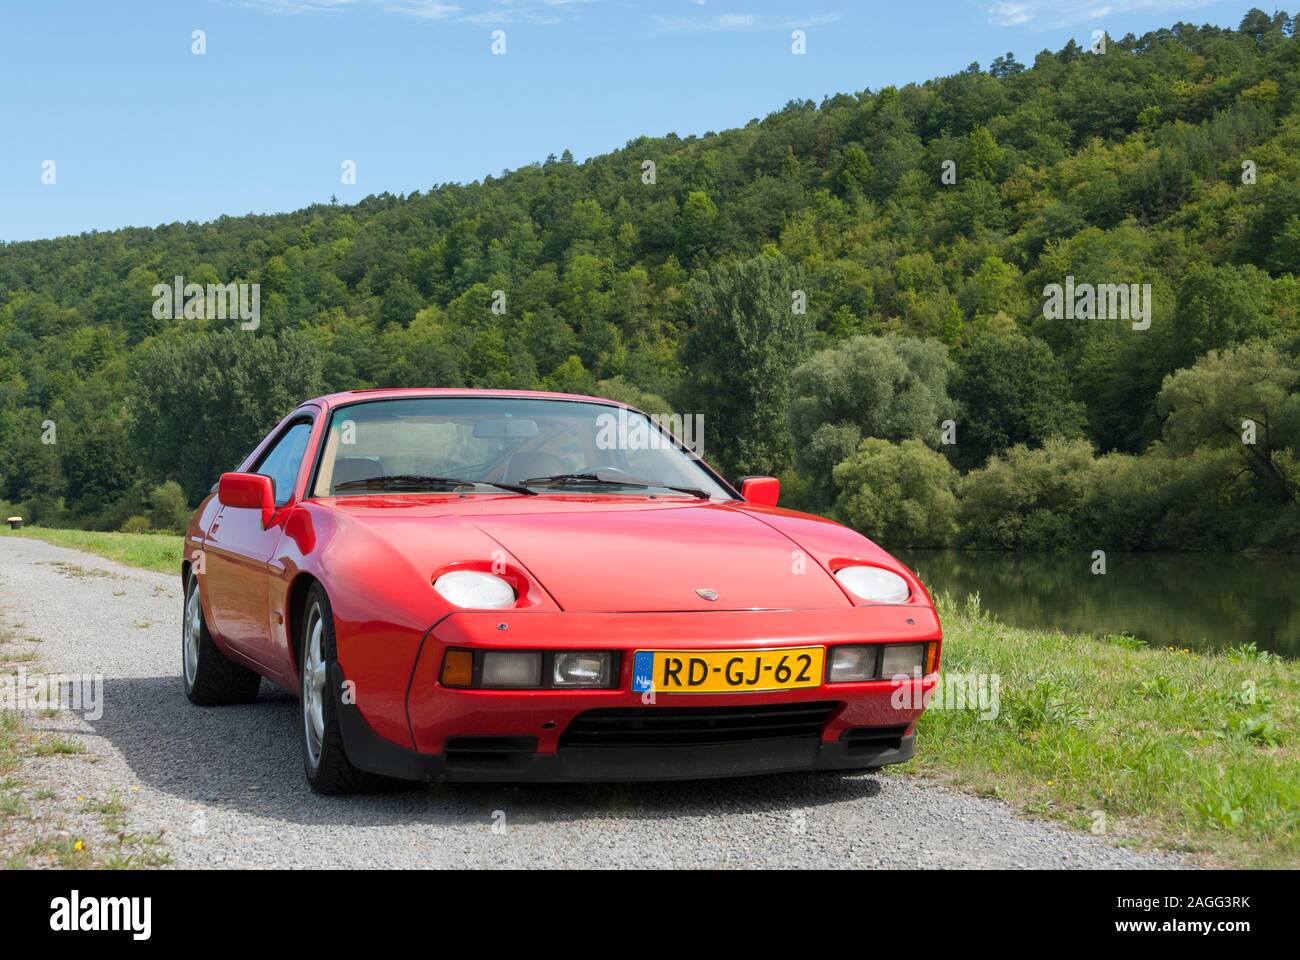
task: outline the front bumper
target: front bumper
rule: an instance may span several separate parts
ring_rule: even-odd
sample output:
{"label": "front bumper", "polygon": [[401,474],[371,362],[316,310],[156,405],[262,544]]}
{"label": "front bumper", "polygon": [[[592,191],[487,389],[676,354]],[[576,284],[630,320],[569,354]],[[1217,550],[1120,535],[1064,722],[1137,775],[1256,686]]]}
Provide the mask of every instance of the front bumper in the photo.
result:
{"label": "front bumper", "polygon": [[[941,632],[932,608],[911,604],[824,611],[722,611],[715,613],[586,614],[495,611],[455,613],[434,626],[426,637],[408,683],[404,707],[411,740],[405,745],[378,733],[368,720],[363,686],[356,706],[340,704],[340,726],[348,756],[357,768],[402,779],[512,782],[661,780],[726,777],[790,771],[868,769],[908,760],[914,751],[913,725],[922,712],[924,696],[934,685],[935,675],[899,683],[881,680],[760,693],[658,694],[651,706],[631,689],[632,651],[639,649],[724,649],[940,640]],[[817,704],[826,709],[824,721],[795,735],[740,737],[734,741],[596,745],[564,741],[566,731],[588,711],[652,712],[661,707],[730,710],[795,708]],[[503,690],[446,688],[439,683],[439,670],[447,647],[490,649],[611,649],[623,652],[617,688],[596,690]],[[345,672],[335,663],[335,689],[340,689]]]}
{"label": "front bumper", "polygon": [[425,781],[510,782],[578,782],[705,779],[800,771],[872,769],[912,758],[915,738],[911,727],[879,728],[883,737],[869,740],[846,738],[832,743],[813,737],[656,747],[584,747],[562,746],[551,752],[538,752],[536,737],[455,737],[454,748],[438,754],[422,753],[399,745],[374,733],[354,705],[340,706],[340,727],[349,760],[358,768],[394,778]]}

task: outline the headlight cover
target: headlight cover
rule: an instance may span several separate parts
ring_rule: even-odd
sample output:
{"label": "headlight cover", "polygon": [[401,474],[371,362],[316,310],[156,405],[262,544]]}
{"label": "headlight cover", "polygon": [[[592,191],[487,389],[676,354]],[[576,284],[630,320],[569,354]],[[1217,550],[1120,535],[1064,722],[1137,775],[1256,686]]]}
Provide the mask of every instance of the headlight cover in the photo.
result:
{"label": "headlight cover", "polygon": [[882,678],[889,679],[901,676],[920,676],[926,663],[928,646],[925,642],[915,644],[890,644],[883,648],[880,673]]}
{"label": "headlight cover", "polygon": [[489,688],[536,688],[541,686],[542,672],[542,653],[537,651],[486,651],[483,656],[482,675],[482,686]]}
{"label": "headlight cover", "polygon": [[435,590],[453,605],[466,608],[493,609],[514,606],[517,598],[513,588],[506,580],[492,574],[469,570],[455,570],[442,575],[433,584]]}
{"label": "headlight cover", "polygon": [[551,683],[556,687],[582,687],[603,688],[609,686],[611,655],[608,651],[561,651],[554,654]]}
{"label": "headlight cover", "polygon": [[831,647],[827,679],[829,683],[869,681],[876,678],[879,645],[843,645]]}
{"label": "headlight cover", "polygon": [[833,574],[852,594],[864,600],[882,603],[904,603],[911,597],[910,587],[904,579],[896,574],[875,566],[855,565],[841,568]]}

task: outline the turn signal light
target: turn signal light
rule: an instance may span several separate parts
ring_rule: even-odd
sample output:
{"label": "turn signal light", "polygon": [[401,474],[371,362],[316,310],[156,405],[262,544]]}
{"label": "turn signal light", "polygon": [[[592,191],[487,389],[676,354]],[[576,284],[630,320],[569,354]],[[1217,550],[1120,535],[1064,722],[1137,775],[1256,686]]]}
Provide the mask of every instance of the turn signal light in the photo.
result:
{"label": "turn signal light", "polygon": [[935,642],[928,642],[925,660],[925,674],[928,675],[934,673],[937,665],[938,647],[940,646]]}
{"label": "turn signal light", "polygon": [[472,685],[473,679],[473,652],[468,650],[450,650],[445,653],[441,674],[441,681],[444,686],[459,687],[468,687]]}

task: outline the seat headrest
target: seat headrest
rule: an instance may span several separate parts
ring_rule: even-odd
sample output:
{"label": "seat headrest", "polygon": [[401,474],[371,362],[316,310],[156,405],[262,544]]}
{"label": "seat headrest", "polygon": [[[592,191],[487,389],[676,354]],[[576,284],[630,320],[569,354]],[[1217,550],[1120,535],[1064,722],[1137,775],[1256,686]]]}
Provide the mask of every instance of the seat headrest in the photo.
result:
{"label": "seat headrest", "polygon": [[381,458],[349,457],[337,457],[334,462],[333,473],[331,479],[332,486],[337,489],[339,484],[357,480],[369,479],[387,474]]}
{"label": "seat headrest", "polygon": [[558,474],[566,471],[560,458],[550,453],[534,451],[517,453],[511,457],[506,472],[505,482],[518,482],[527,479]]}

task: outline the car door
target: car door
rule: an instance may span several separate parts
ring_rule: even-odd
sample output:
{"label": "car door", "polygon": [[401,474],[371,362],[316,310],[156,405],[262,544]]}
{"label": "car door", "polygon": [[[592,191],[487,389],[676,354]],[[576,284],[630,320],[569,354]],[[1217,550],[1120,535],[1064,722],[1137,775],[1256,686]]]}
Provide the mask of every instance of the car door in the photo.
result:
{"label": "car door", "polygon": [[312,432],[312,419],[308,416],[290,422],[247,472],[265,475],[272,479],[277,513],[264,529],[259,510],[222,506],[205,537],[206,589],[213,626],[226,643],[262,665],[271,663],[271,627],[268,600],[269,563],[282,536],[281,511],[292,500],[296,481]]}

